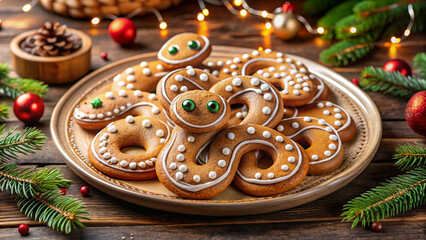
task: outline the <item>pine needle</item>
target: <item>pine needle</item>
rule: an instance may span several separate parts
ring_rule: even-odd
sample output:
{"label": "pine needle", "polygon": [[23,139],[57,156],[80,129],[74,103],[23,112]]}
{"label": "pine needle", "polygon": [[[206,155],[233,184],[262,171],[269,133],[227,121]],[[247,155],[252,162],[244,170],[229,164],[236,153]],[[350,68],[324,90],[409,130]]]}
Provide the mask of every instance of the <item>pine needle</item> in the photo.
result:
{"label": "pine needle", "polygon": [[402,145],[400,145],[395,149],[396,153],[393,158],[397,160],[399,160],[394,164],[402,170],[412,169],[418,167],[426,166],[426,148],[422,147],[419,143],[415,143],[415,145],[406,143],[408,144]]}
{"label": "pine needle", "polygon": [[[16,128],[11,129],[7,132],[5,136],[0,136],[0,158],[0,162],[5,162],[12,159],[17,159],[19,154],[27,155],[29,153],[34,153],[35,150],[40,150],[45,142],[46,136],[39,130],[34,127],[29,128],[25,128],[24,130],[16,131]],[[4,133],[4,124],[0,128],[0,135]]]}
{"label": "pine needle", "polygon": [[349,221],[353,219],[352,228],[356,226],[360,221],[363,226],[368,226],[373,222],[377,222],[381,219],[387,218],[410,210],[421,205],[426,204],[426,167],[419,167],[404,174],[394,177],[360,196],[353,199],[344,205],[342,216],[344,217],[343,221]]}
{"label": "pine needle", "polygon": [[1,105],[0,103],[0,122],[4,122],[7,117],[8,119],[9,115],[9,109],[10,109],[8,105],[6,103],[2,103]]}
{"label": "pine needle", "polygon": [[413,65],[417,68],[417,72],[421,78],[426,79],[426,54],[425,52],[421,52],[416,55],[413,60]]}
{"label": "pine needle", "polygon": [[31,79],[19,78],[7,78],[0,80],[0,94],[4,95],[8,97],[15,98],[22,94],[27,92],[36,94],[40,96],[44,96],[46,93],[48,89],[48,85],[45,84],[39,81]]}

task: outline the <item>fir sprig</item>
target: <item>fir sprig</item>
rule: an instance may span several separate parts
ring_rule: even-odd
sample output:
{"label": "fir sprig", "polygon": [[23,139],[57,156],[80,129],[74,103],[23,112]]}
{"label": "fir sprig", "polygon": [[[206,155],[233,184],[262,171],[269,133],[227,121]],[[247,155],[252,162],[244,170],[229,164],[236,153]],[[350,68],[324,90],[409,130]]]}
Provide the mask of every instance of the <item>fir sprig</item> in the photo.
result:
{"label": "fir sprig", "polygon": [[37,194],[32,198],[18,197],[18,205],[23,213],[28,216],[33,218],[37,221],[43,222],[48,226],[58,231],[65,232],[66,234],[70,233],[72,229],[77,230],[85,227],[81,220],[91,220],[88,218],[81,215],[88,214],[88,213],[81,201],[66,196],[62,196],[58,190],[53,190]]}
{"label": "fir sprig", "polygon": [[409,76],[404,76],[399,72],[392,72],[384,71],[382,68],[368,67],[361,73],[361,79],[359,83],[360,87],[365,90],[375,91],[374,92],[378,91],[391,94],[395,96],[409,97],[419,91],[426,90],[426,80],[420,78]]}
{"label": "fir sprig", "polygon": [[414,144],[416,145],[410,144],[401,145],[395,149],[396,154],[394,155],[394,159],[399,160],[394,164],[402,170],[405,170],[423,166],[426,166],[426,148],[422,147],[419,143]]}
{"label": "fir sprig", "polygon": [[363,226],[367,226],[373,222],[377,222],[381,219],[390,217],[410,210],[421,205],[426,204],[426,167],[420,167],[398,176],[394,177],[360,196],[353,199],[344,205],[342,216],[344,217],[343,221],[348,221],[353,220],[352,227],[355,227],[360,221]]}
{"label": "fir sprig", "polygon": [[35,150],[40,150],[45,142],[46,136],[39,130],[34,127],[28,128],[23,129],[25,130],[16,131],[16,128],[11,129],[3,136],[5,124],[0,127],[0,144],[0,162],[4,162],[11,159],[17,159],[19,153],[25,155],[29,153],[34,153]]}
{"label": "fir sprig", "polygon": [[47,168],[38,171],[33,169],[17,169],[18,165],[16,164],[4,164],[0,166],[0,191],[8,191],[12,194],[16,194],[23,197],[28,198],[33,197],[39,192],[44,192],[54,190],[61,188],[67,187],[73,182],[70,180],[64,179],[61,173],[61,169],[51,169]]}
{"label": "fir sprig", "polygon": [[413,60],[413,65],[417,68],[417,72],[422,78],[426,79],[426,53],[424,52],[423,52],[416,54],[416,55]]}
{"label": "fir sprig", "polygon": [[3,104],[0,104],[0,122],[4,122],[5,119],[9,117],[9,108],[10,110],[9,106],[5,103],[1,103]]}

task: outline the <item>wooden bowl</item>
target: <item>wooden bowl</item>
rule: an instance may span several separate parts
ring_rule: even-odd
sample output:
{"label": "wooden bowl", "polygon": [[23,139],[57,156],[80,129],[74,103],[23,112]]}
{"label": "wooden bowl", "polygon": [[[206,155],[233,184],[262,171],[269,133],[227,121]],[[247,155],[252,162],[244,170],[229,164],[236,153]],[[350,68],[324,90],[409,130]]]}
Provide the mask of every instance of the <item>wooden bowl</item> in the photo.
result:
{"label": "wooden bowl", "polygon": [[38,30],[27,31],[16,36],[10,43],[10,48],[13,58],[13,68],[21,77],[39,80],[49,84],[61,84],[75,81],[81,78],[90,70],[91,50],[92,42],[90,37],[86,34],[80,31],[73,29],[68,29],[66,30],[78,35],[82,40],[82,45],[80,49],[70,54],[65,56],[45,57],[33,55],[22,50],[20,47],[21,42],[25,40],[25,38],[35,33]]}
{"label": "wooden bowl", "polygon": [[[344,160],[339,168],[327,174],[316,176],[307,176],[303,182],[295,188],[285,193],[267,197],[255,197],[244,194],[231,184],[227,189],[215,198],[208,200],[194,200],[180,198],[165,188],[158,180],[138,181],[121,180],[107,176],[93,167],[87,157],[88,147],[97,132],[85,130],[75,123],[73,115],[74,109],[82,99],[87,98],[87,94],[102,90],[106,83],[110,83],[115,75],[127,68],[144,61],[157,60],[157,53],[146,53],[141,55],[134,56],[112,63],[88,75],[72,87],[58,102],[52,114],[50,129],[53,141],[65,159],[65,161],[72,170],[91,185],[115,197],[140,205],[167,211],[190,214],[217,216],[231,216],[257,214],[287,209],[314,201],[335,191],[348,184],[365,169],[373,158],[379,146],[382,134],[382,125],[378,109],[368,95],[342,76],[319,64],[302,57],[289,55],[307,66],[311,73],[324,80],[329,88],[330,94],[329,99],[347,110],[350,114],[357,127],[357,134],[352,140],[344,144]],[[232,59],[236,56],[250,51],[253,49],[219,46],[213,46],[213,50],[208,60],[223,60]]]}

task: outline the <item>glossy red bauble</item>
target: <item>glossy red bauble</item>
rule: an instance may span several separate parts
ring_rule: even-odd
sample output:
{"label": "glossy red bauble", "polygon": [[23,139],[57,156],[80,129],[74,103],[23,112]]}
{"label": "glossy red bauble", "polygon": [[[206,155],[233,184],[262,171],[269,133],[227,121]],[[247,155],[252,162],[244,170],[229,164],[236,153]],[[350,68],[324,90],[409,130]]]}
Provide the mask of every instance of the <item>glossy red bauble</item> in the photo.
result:
{"label": "glossy red bauble", "polygon": [[288,2],[286,2],[282,5],[281,10],[282,8],[282,12],[294,12],[295,10],[295,9],[294,5]]}
{"label": "glossy red bauble", "polygon": [[20,226],[19,224],[18,231],[21,234],[19,235],[25,236],[29,234],[29,226],[25,224],[21,224]]}
{"label": "glossy red bauble", "polygon": [[125,46],[125,45],[129,45],[133,43],[136,37],[136,33],[137,33],[135,24],[130,20],[126,18],[117,18],[111,22],[109,26],[108,31],[112,39],[119,44]]}
{"label": "glossy red bauble", "polygon": [[80,189],[80,193],[84,196],[88,196],[89,194],[89,188],[86,186],[82,186]]}
{"label": "glossy red bauble", "polygon": [[405,113],[406,121],[413,131],[421,135],[426,136],[426,91],[421,91],[412,96],[406,106]]}
{"label": "glossy red bauble", "polygon": [[400,59],[392,59],[385,63],[383,67],[383,70],[390,72],[399,71],[402,75],[406,76],[410,76],[412,72],[410,66],[404,61]]}
{"label": "glossy red bauble", "polygon": [[44,103],[42,99],[38,95],[31,93],[24,93],[16,98],[14,104],[13,109],[15,114],[18,119],[25,123],[34,123],[38,121],[42,116],[44,112]]}

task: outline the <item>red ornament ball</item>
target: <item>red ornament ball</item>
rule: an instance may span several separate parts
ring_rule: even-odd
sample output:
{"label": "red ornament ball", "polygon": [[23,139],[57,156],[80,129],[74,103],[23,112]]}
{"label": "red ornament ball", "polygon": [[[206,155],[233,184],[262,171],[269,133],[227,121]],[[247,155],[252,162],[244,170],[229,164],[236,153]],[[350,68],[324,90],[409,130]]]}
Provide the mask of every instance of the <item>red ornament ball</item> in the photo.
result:
{"label": "red ornament ball", "polygon": [[385,63],[383,67],[383,70],[390,72],[399,71],[402,75],[406,76],[410,76],[412,73],[410,66],[404,61],[400,59],[392,59]]}
{"label": "red ornament ball", "polygon": [[18,231],[21,234],[19,235],[25,236],[29,234],[29,226],[26,224],[21,224],[20,226],[19,224]]}
{"label": "red ornament ball", "polygon": [[405,117],[408,124],[413,131],[421,135],[426,136],[426,91],[421,91],[412,96],[408,103],[407,103],[405,111]]}
{"label": "red ornament ball", "polygon": [[106,52],[102,52],[100,55],[101,58],[105,60],[108,60],[108,54]]}
{"label": "red ornament ball", "polygon": [[295,9],[294,5],[289,2],[286,2],[282,5],[281,10],[282,8],[282,12],[294,12],[295,10]]}
{"label": "red ornament ball", "polygon": [[124,46],[132,44],[134,41],[137,33],[135,24],[130,20],[126,18],[117,18],[111,22],[109,26],[108,31],[112,39],[119,44]]}
{"label": "red ornament ball", "polygon": [[16,98],[14,104],[13,109],[15,114],[18,119],[25,123],[34,123],[38,121],[42,116],[44,112],[44,103],[42,99],[38,95],[31,93],[24,93]]}
{"label": "red ornament ball", "polygon": [[370,227],[370,230],[374,232],[382,232],[383,228],[382,229],[382,224],[379,222],[373,222]]}
{"label": "red ornament ball", "polygon": [[86,186],[82,186],[80,189],[80,193],[84,196],[88,196],[89,194],[89,188]]}

